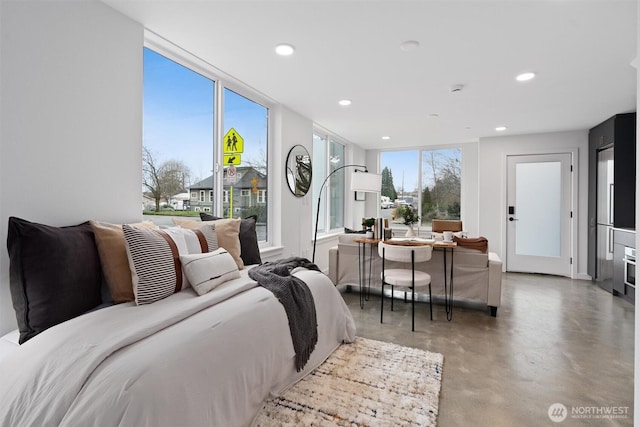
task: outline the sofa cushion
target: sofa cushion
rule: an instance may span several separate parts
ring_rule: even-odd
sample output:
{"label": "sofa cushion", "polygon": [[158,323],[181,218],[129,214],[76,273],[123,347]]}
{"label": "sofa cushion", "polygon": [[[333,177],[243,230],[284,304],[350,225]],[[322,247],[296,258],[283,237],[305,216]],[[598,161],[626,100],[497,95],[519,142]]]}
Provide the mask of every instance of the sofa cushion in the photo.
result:
{"label": "sofa cushion", "polygon": [[348,234],[343,234],[339,235],[338,239],[338,243],[341,244],[358,245],[358,244],[354,242],[355,241],[353,240],[365,238],[362,234],[356,233],[352,233]]}

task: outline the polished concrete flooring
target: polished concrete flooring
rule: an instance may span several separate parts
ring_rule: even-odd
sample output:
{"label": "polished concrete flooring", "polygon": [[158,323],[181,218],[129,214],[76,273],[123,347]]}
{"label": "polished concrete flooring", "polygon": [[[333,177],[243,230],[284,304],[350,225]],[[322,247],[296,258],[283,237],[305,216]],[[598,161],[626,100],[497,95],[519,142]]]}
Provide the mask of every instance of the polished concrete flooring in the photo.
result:
{"label": "polished concrete flooring", "polygon": [[[401,344],[444,354],[444,363],[438,420],[438,426],[543,426],[548,425],[571,426],[632,426],[633,419],[634,306],[618,297],[614,297],[591,282],[541,275],[507,273],[503,275],[502,304],[495,319],[481,306],[454,306],[452,322],[447,321],[444,305],[434,305],[434,320],[429,320],[428,302],[416,305],[416,331],[411,333],[411,305],[396,299],[393,313],[385,306],[385,323],[380,325],[380,296],[372,295],[361,310],[357,289],[351,292],[339,287],[356,321],[359,336]],[[568,416],[562,423],[553,423],[548,415],[549,406],[560,402],[567,408]],[[589,413],[617,410],[621,419],[588,417]]]}

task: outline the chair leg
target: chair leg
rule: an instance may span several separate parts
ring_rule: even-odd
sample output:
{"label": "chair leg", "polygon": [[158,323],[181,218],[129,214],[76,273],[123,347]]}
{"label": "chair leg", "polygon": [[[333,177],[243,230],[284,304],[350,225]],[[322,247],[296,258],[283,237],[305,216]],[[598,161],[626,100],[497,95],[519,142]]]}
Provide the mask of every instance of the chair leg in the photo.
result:
{"label": "chair leg", "polygon": [[413,287],[412,289],[412,294],[411,292],[412,298],[412,333],[415,329],[415,293]]}
{"label": "chair leg", "polygon": [[395,286],[391,285],[391,311],[395,310],[394,309],[393,307],[394,303],[394,297],[393,299],[394,291],[394,287]]}
{"label": "chair leg", "polygon": [[432,322],[433,318],[432,303],[432,296],[431,287],[431,283],[429,283],[429,297],[430,315],[430,319]]}
{"label": "chair leg", "polygon": [[383,322],[383,312],[384,294],[384,286],[385,284],[383,280],[382,284],[381,293],[381,303],[380,320],[381,325]]}

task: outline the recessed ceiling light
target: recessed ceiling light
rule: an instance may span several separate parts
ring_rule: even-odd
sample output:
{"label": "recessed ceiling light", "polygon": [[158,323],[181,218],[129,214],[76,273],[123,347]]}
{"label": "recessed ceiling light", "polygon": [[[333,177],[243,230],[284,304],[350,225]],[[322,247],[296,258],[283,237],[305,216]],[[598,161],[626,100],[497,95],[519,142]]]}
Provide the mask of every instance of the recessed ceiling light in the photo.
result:
{"label": "recessed ceiling light", "polygon": [[524,72],[526,73],[522,73],[516,76],[516,80],[520,82],[522,82],[530,80],[534,78],[535,77],[535,73],[531,72]]}
{"label": "recessed ceiling light", "polygon": [[400,45],[400,49],[403,51],[410,51],[415,49],[419,47],[420,43],[418,41],[414,40],[409,40],[402,42]]}
{"label": "recessed ceiling light", "polygon": [[275,49],[276,53],[282,56],[289,56],[293,54],[295,50],[295,47],[290,44],[282,43],[277,45]]}
{"label": "recessed ceiling light", "polygon": [[507,129],[507,127],[505,126],[499,126],[494,129],[499,132],[506,131]]}
{"label": "recessed ceiling light", "polygon": [[351,100],[347,99],[343,99],[338,102],[340,106],[348,106],[352,104]]}
{"label": "recessed ceiling light", "polygon": [[389,140],[390,138],[390,136],[382,136],[381,139],[385,140]]}

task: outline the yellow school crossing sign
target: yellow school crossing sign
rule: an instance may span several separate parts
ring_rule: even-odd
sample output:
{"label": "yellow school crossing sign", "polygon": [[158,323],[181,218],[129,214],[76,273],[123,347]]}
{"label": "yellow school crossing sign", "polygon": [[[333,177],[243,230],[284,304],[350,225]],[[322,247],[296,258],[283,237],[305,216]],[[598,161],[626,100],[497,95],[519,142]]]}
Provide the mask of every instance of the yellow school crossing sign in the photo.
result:
{"label": "yellow school crossing sign", "polygon": [[241,164],[241,155],[239,154],[226,154],[225,153],[223,163],[224,161],[224,166],[230,166],[232,165],[236,166]]}
{"label": "yellow school crossing sign", "polygon": [[223,152],[225,156],[229,154],[238,154],[243,153],[244,149],[244,140],[237,132],[233,127],[224,135],[223,142]]}

